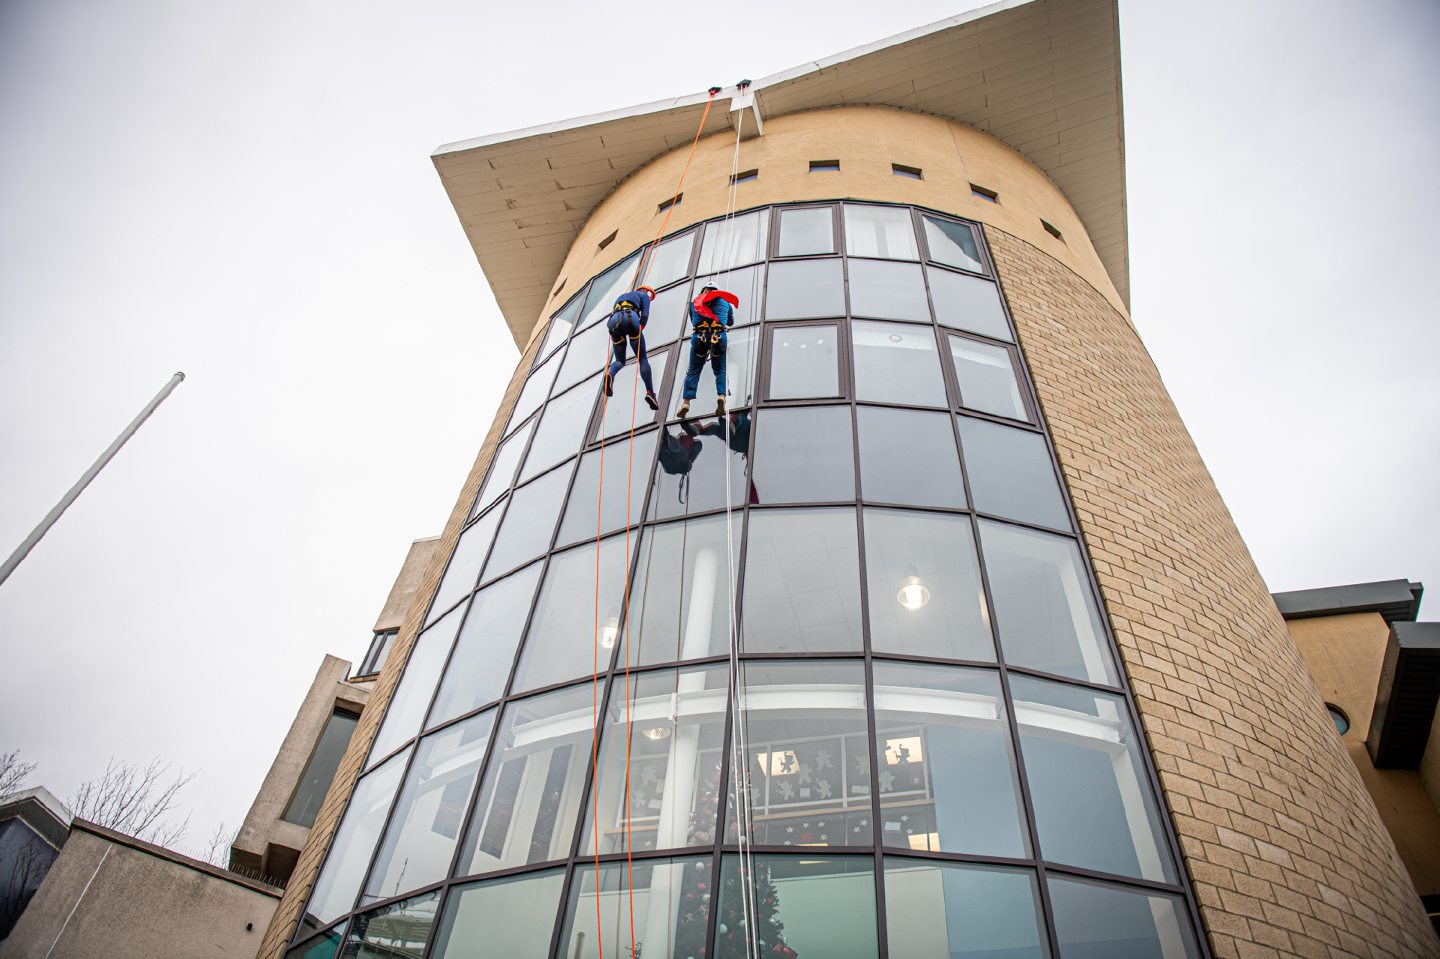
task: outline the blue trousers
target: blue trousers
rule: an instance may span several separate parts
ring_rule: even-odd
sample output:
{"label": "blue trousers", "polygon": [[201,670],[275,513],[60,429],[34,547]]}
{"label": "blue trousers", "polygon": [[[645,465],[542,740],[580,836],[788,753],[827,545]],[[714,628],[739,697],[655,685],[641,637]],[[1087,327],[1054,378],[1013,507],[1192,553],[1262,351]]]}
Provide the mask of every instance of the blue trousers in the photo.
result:
{"label": "blue trousers", "polygon": [[644,327],[640,323],[638,314],[632,311],[621,311],[612,315],[608,323],[611,339],[614,358],[608,369],[611,380],[626,364],[627,341],[634,344],[634,349],[642,379],[647,393],[654,393],[651,365],[648,358],[643,332]]}
{"label": "blue trousers", "polygon": [[684,399],[695,399],[697,391],[699,379],[707,359],[711,362],[715,377],[717,398],[725,396],[726,386],[726,361],[727,335],[723,331],[718,334],[718,341],[711,343],[708,335],[697,333],[692,334],[690,345],[689,367],[685,376],[682,395]]}

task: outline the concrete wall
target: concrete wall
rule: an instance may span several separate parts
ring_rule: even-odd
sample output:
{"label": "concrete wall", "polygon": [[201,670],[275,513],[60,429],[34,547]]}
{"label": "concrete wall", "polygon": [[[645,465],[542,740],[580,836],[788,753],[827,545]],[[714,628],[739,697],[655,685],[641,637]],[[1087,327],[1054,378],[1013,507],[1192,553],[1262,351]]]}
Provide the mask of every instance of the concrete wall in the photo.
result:
{"label": "concrete wall", "polygon": [[440,544],[440,537],[432,537],[413,541],[400,572],[375,623],[374,632],[380,632],[396,629],[400,627],[421,586],[425,572]]}
{"label": "concrete wall", "polygon": [[9,938],[0,944],[0,959],[198,959],[252,959],[277,905],[279,891],[184,857],[77,820],[68,841]]}

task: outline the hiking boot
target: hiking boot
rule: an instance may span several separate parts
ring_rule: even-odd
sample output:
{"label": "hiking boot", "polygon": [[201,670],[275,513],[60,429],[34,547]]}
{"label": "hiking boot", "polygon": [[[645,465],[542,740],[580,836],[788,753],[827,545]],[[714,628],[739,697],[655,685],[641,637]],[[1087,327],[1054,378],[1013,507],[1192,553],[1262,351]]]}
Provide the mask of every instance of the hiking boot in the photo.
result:
{"label": "hiking boot", "polygon": [[659,411],[657,396],[652,392],[645,392],[644,400],[650,409]]}
{"label": "hiking boot", "polygon": [[681,405],[678,409],[677,414],[678,418],[682,420],[687,418],[690,408],[690,399],[684,399]]}
{"label": "hiking boot", "polygon": [[607,370],[603,375],[603,392],[606,397],[613,397],[613,377]]}
{"label": "hiking boot", "polygon": [[717,398],[716,413],[716,417],[724,417],[726,410],[726,406],[724,396]]}

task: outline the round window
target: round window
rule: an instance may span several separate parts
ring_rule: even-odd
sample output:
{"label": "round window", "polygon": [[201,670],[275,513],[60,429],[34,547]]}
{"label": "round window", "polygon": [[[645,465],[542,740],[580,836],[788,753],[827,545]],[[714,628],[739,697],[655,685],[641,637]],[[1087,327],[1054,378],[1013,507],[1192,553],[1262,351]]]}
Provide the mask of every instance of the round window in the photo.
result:
{"label": "round window", "polygon": [[1350,729],[1350,723],[1348,718],[1342,710],[1335,706],[1327,703],[1326,708],[1338,732],[1343,736]]}

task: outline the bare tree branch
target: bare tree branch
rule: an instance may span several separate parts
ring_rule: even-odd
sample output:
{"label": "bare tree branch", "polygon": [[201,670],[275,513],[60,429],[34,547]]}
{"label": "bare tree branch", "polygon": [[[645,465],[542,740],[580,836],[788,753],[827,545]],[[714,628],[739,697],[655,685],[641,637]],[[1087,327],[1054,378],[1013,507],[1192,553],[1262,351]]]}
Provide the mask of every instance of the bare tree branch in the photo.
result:
{"label": "bare tree branch", "polygon": [[25,788],[29,777],[36,767],[36,763],[19,761],[20,751],[16,749],[5,753],[0,753],[0,799],[19,792]]}
{"label": "bare tree branch", "polygon": [[210,864],[223,868],[228,868],[230,849],[238,837],[238,829],[228,829],[225,823],[221,822],[215,828],[208,840],[204,849],[198,858]]}
{"label": "bare tree branch", "polygon": [[69,802],[76,816],[158,845],[173,846],[184,837],[188,829],[190,816],[179,822],[170,821],[168,816],[177,808],[179,792],[194,779],[197,773],[184,774],[183,770],[167,781],[170,765],[154,758],[143,768],[130,763],[118,761],[111,757],[101,777],[81,783]]}

